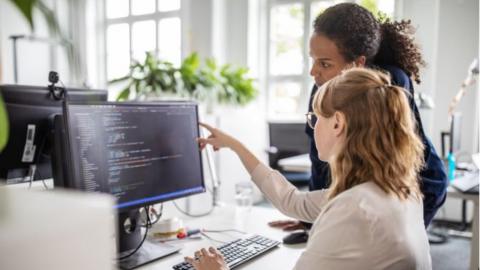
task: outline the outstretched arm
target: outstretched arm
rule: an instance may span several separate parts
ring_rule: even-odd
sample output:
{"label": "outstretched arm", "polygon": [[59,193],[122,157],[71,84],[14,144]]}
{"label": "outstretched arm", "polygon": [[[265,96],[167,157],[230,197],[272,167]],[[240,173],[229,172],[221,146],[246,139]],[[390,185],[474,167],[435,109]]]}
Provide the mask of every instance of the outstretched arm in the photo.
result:
{"label": "outstretched arm", "polygon": [[212,133],[208,138],[199,138],[199,143],[202,150],[207,144],[211,144],[216,150],[226,147],[234,151],[239,157],[255,183],[266,197],[274,204],[276,208],[285,214],[303,221],[312,222],[314,221],[327,201],[326,190],[311,192],[299,192],[297,188],[287,181],[283,175],[260,162],[256,156],[247,149],[244,145],[234,138],[217,129],[205,124],[200,124]]}
{"label": "outstretched arm", "polygon": [[218,129],[212,127],[204,123],[200,123],[200,126],[205,127],[212,134],[207,138],[199,138],[200,146],[202,150],[207,144],[211,144],[216,150],[226,147],[229,148],[237,154],[242,162],[244,166],[251,175],[260,162],[256,156],[244,146],[241,142]]}

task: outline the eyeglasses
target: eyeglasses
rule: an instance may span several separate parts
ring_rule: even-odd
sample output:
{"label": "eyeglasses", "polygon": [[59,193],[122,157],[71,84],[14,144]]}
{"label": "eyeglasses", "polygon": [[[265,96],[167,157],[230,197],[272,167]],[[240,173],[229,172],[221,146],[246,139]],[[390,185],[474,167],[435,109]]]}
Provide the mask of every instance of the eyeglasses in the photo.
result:
{"label": "eyeglasses", "polygon": [[314,129],[315,125],[316,125],[317,119],[316,115],[312,112],[309,112],[305,114],[307,120],[308,126],[309,124],[310,128]]}

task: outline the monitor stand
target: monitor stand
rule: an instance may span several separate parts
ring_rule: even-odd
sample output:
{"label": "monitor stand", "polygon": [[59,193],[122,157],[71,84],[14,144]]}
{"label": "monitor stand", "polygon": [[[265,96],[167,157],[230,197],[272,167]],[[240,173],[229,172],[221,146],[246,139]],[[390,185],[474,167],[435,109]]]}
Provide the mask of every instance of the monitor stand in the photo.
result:
{"label": "monitor stand", "polygon": [[[118,222],[118,227],[119,257],[127,255],[140,245],[143,238],[141,231],[140,218],[140,211],[137,209],[126,212],[119,213]],[[151,242],[146,239],[139,250],[136,251],[132,256],[118,261],[119,267],[127,270],[135,268],[179,251],[181,247],[171,245],[163,243],[155,243]]]}

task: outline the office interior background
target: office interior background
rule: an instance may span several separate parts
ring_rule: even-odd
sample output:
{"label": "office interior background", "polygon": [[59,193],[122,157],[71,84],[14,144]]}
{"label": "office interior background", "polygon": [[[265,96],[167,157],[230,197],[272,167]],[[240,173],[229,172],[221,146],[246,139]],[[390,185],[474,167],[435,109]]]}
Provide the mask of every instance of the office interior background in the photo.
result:
{"label": "office interior background", "polygon": [[[329,6],[342,1],[291,0],[49,0],[44,2],[55,12],[62,30],[75,47],[75,55],[70,59],[64,46],[49,38],[48,28],[42,16],[34,13],[35,27],[34,32],[9,1],[0,1],[0,82],[36,85],[48,85],[47,75],[50,70],[56,70],[65,86],[109,89],[109,100],[115,100],[124,84],[108,84],[108,81],[127,75],[132,60],[144,61],[146,52],[152,52],[161,59],[169,61],[176,65],[193,52],[197,52],[201,59],[214,58],[217,63],[249,68],[248,76],[252,78],[259,94],[253,101],[244,106],[214,104],[207,112],[205,103],[200,103],[202,120],[233,134],[252,149],[262,160],[268,163],[269,135],[268,122],[293,122],[304,123],[310,91],[314,81],[309,75],[310,61],[308,53],[308,42],[314,17]],[[448,107],[467,74],[469,65],[479,54],[479,0],[359,0],[353,1],[379,11],[396,20],[411,20],[416,29],[415,35],[427,64],[421,71],[422,83],[415,86],[415,91],[430,99],[434,106],[419,106],[425,131],[439,153],[441,148],[441,132],[449,130]],[[479,152],[479,102],[480,88],[478,83],[470,87],[456,109],[462,113],[461,147],[456,160],[471,163],[471,154]],[[215,154],[214,159],[221,184],[219,196],[220,201],[234,204],[235,184],[248,181],[249,177],[236,156],[230,151],[222,150]],[[445,206],[436,217],[459,220],[461,216],[461,201],[448,199]],[[208,194],[199,194],[188,199],[194,202],[209,201]],[[190,203],[194,210],[202,211],[206,204]],[[13,35],[27,35],[17,39],[16,48],[13,48]],[[254,199],[257,203],[263,201],[258,190]],[[468,215],[470,220],[473,208],[469,205]],[[17,59],[14,65],[14,53]]]}

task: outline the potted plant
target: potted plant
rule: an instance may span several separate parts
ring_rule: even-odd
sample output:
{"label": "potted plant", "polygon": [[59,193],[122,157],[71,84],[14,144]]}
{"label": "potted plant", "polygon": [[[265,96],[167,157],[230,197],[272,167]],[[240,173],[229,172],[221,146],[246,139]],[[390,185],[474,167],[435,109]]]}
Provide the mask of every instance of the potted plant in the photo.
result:
{"label": "potted plant", "polygon": [[176,67],[171,63],[158,59],[152,52],[147,52],[145,60],[141,63],[137,61],[133,62],[130,67],[130,73],[123,77],[109,81],[110,85],[122,82],[127,84],[121,91],[117,98],[118,101],[132,99],[141,100],[162,97],[169,97],[193,99],[206,103],[209,112],[214,104],[236,105],[244,105],[250,102],[258,95],[258,91],[253,84],[253,79],[247,77],[248,68],[234,68],[227,64],[219,67],[214,59],[207,59],[202,66],[198,53],[192,53],[182,61],[180,67]]}

